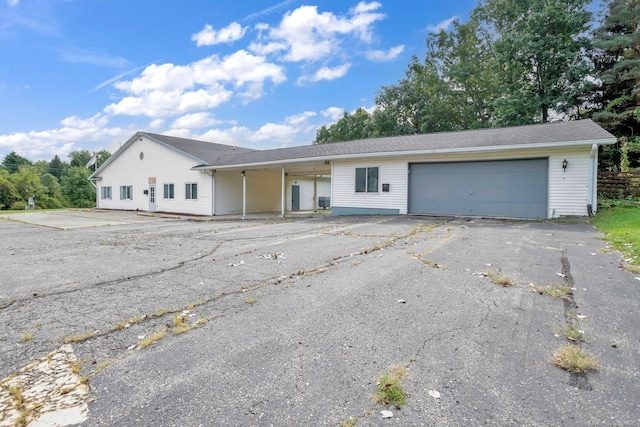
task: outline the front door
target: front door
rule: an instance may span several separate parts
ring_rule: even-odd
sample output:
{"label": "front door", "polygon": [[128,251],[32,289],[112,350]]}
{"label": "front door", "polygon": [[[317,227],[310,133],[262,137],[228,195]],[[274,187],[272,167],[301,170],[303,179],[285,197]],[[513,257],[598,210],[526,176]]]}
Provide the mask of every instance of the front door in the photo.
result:
{"label": "front door", "polygon": [[156,210],[156,185],[154,184],[150,184],[149,187],[149,212],[155,212]]}
{"label": "front door", "polygon": [[292,211],[299,211],[300,209],[300,201],[299,196],[300,198],[300,189],[299,185],[292,185]]}

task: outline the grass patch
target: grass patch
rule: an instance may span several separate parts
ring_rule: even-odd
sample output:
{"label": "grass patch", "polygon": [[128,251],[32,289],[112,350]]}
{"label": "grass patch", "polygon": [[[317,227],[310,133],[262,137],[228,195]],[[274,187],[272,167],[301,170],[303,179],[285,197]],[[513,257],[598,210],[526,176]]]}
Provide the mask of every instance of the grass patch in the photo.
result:
{"label": "grass patch", "polygon": [[70,367],[72,372],[76,374],[79,374],[83,365],[83,361],[78,360],[73,363],[72,363]]}
{"label": "grass patch", "polygon": [[421,259],[423,263],[430,267],[438,269],[444,269],[446,270],[447,268],[435,262],[425,258],[423,258]]}
{"label": "grass patch", "polygon": [[638,268],[638,270],[628,270],[633,272],[640,273],[640,207],[619,203],[612,206],[603,208],[599,210],[596,216],[590,220],[595,227],[605,234],[605,239],[613,248],[622,252],[628,260],[629,264]]}
{"label": "grass patch", "polygon": [[551,286],[543,287],[535,286],[533,289],[537,292],[544,295],[548,295],[557,298],[564,299],[571,295],[572,291],[570,287],[565,285],[557,284],[552,284]]}
{"label": "grass patch", "polygon": [[484,275],[494,282],[495,283],[500,285],[504,287],[508,287],[516,285],[515,284],[515,282],[514,282],[510,279],[497,273],[490,271],[484,273]]}
{"label": "grass patch", "polygon": [[33,332],[29,331],[30,332],[26,332],[22,337],[22,341],[24,342],[27,342],[31,340],[35,337],[35,334]]}
{"label": "grass patch", "polygon": [[560,331],[560,334],[566,338],[572,341],[578,342],[582,342],[586,341],[586,338],[582,332],[574,327],[575,326],[567,325]]}
{"label": "grass patch", "polygon": [[164,308],[155,312],[153,316],[156,317],[160,317],[166,314],[170,313],[174,311],[174,309],[166,307],[167,308]]}
{"label": "grass patch", "polygon": [[246,303],[251,305],[257,302],[258,300],[257,298],[251,297],[249,298],[247,298]]}
{"label": "grass patch", "polygon": [[167,329],[163,329],[154,333],[148,337],[144,338],[140,343],[140,348],[145,348],[154,343],[164,338],[168,333]]}
{"label": "grass patch", "polygon": [[379,376],[376,380],[379,388],[373,397],[376,402],[388,405],[392,405],[399,409],[407,402],[408,395],[402,385],[402,379],[408,374],[408,368],[405,366],[393,366],[386,372]]}
{"label": "grass patch", "polygon": [[114,363],[114,360],[105,360],[98,363],[95,370],[92,373],[92,375],[96,375],[98,374],[107,367],[113,363]]}
{"label": "grass patch", "polygon": [[87,340],[95,336],[97,332],[93,331],[89,331],[91,332],[86,332],[85,334],[79,335],[75,335],[65,338],[64,341],[65,344],[82,342]]}
{"label": "grass patch", "polygon": [[341,422],[340,427],[355,427],[357,423],[359,420],[359,418],[355,417],[350,417],[350,418]]}
{"label": "grass patch", "polygon": [[588,353],[584,351],[577,345],[570,344],[558,350],[552,357],[551,362],[558,367],[567,371],[577,373],[587,372],[588,371],[597,369],[598,365],[597,361]]}

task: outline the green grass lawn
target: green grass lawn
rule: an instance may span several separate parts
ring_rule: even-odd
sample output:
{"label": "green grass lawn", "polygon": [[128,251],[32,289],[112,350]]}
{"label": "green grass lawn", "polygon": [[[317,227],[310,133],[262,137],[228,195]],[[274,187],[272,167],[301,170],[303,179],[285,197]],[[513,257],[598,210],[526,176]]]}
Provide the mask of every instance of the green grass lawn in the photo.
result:
{"label": "green grass lawn", "polygon": [[620,203],[614,203],[609,207],[605,207],[599,210],[595,217],[591,220],[597,229],[605,234],[605,240],[610,243],[612,247],[624,253],[626,258],[631,260],[628,264],[627,270],[640,274],[640,206]]}

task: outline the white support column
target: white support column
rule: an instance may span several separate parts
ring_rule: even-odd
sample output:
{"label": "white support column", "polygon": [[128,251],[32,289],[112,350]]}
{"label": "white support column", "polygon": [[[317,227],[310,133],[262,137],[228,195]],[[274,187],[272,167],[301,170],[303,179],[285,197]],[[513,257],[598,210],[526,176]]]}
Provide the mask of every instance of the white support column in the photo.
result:
{"label": "white support column", "polygon": [[314,204],[313,208],[314,212],[317,211],[318,207],[318,203],[317,186],[317,175],[314,175],[314,187],[313,204]]}
{"label": "white support column", "polygon": [[281,218],[285,218],[286,202],[286,184],[285,186],[286,178],[285,167],[282,167],[281,176]]}
{"label": "white support column", "polygon": [[246,172],[242,170],[243,189],[242,216],[242,220],[246,220]]}

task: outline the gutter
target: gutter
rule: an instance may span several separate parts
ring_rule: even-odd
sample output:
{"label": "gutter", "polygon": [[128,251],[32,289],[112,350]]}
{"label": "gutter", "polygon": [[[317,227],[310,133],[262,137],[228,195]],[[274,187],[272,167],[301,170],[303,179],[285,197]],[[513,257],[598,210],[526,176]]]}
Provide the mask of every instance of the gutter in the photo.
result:
{"label": "gutter", "polygon": [[612,144],[616,142],[616,138],[607,138],[594,140],[569,142],[565,142],[561,145],[557,142],[553,143],[512,145],[467,148],[425,150],[397,151],[373,152],[367,152],[337,155],[330,155],[311,157],[305,157],[259,162],[254,162],[233,164],[205,165],[197,166],[190,169],[192,170],[227,169],[273,166],[287,164],[331,160],[346,160],[362,158],[376,158],[409,156],[439,154],[479,153],[524,150],[559,149],[589,145],[595,146],[607,144]]}
{"label": "gutter", "polygon": [[587,212],[591,218],[596,210],[597,196],[596,192],[597,190],[597,163],[598,145],[594,143],[592,146],[590,154],[590,158],[588,186],[588,197]]}

